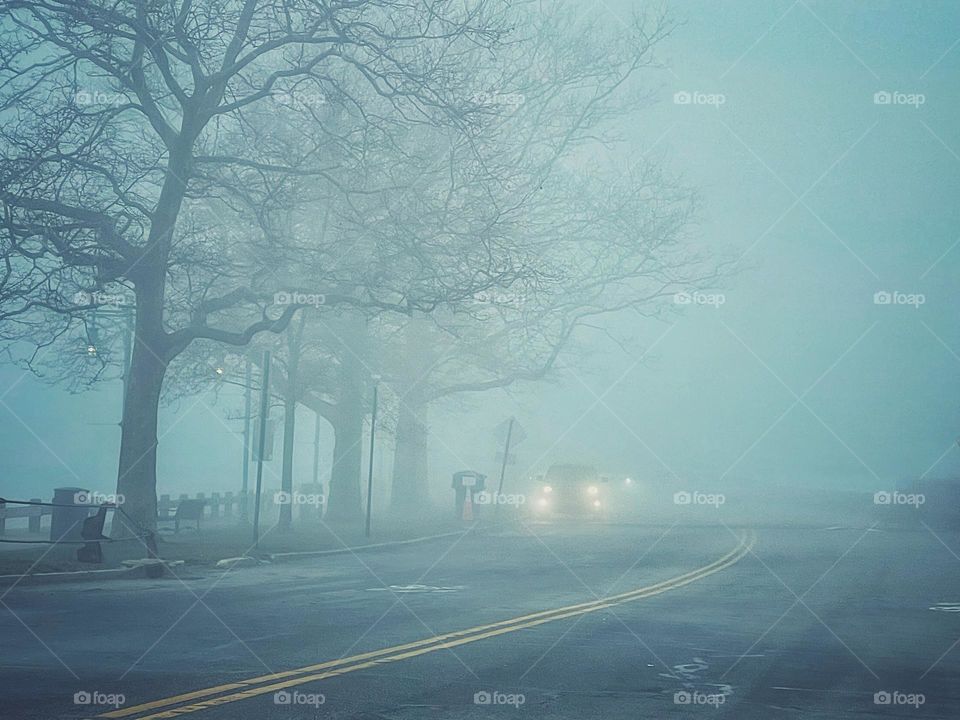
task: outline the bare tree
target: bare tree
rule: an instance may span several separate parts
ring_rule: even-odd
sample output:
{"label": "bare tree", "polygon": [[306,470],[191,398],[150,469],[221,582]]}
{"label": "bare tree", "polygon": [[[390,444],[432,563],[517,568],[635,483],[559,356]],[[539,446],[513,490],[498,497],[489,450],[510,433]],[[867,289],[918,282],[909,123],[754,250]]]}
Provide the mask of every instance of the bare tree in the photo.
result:
{"label": "bare tree", "polygon": [[[531,228],[548,226],[557,235],[541,257],[542,267],[551,269],[531,283],[522,278],[508,289],[478,293],[470,310],[412,317],[394,332],[382,335],[377,355],[389,359],[383,371],[400,399],[397,418],[392,504],[402,513],[427,502],[428,415],[430,406],[447,398],[549,379],[562,363],[590,362],[580,337],[588,330],[600,330],[621,345],[629,339],[609,335],[609,319],[618,315],[627,326],[631,317],[665,317],[683,308],[676,298],[717,286],[729,269],[731,263],[696,245],[689,232],[696,208],[695,195],[667,177],[655,164],[639,161],[618,179],[595,168],[574,177],[553,174],[540,191],[542,203],[532,205]],[[549,226],[536,221],[537,210],[549,212]]]}
{"label": "bare tree", "polygon": [[[377,104],[359,109],[371,117],[391,113],[423,122],[462,128],[472,112],[457,81],[466,52],[496,48],[507,26],[495,3],[398,0],[323,3],[310,0],[236,0],[225,2],[103,2],[92,0],[0,1],[0,111],[6,117],[0,139],[5,313],[9,337],[32,337],[35,331],[56,333],[95,303],[78,306],[70,300],[78,292],[102,292],[125,286],[135,295],[135,336],[125,400],[117,489],[127,497],[127,513],[145,526],[155,523],[157,408],[168,363],[197,339],[243,346],[260,331],[280,331],[300,308],[294,303],[271,316],[251,279],[263,279],[263,257],[285,258],[282,238],[267,234],[257,246],[227,236],[209,238],[210,222],[183,223],[185,213],[201,219],[201,206],[218,213],[231,206],[213,190],[225,184],[266,187],[291,174],[324,174],[324,136],[299,151],[296,165],[278,162],[267,147],[241,142],[247,135],[246,114],[268,104],[274,114],[291,111],[276,99],[324,91],[345,75],[365,82]],[[202,279],[183,269],[211,267],[212,275]],[[359,302],[354,295],[329,295],[330,302]],[[48,328],[49,313],[63,318]]]}

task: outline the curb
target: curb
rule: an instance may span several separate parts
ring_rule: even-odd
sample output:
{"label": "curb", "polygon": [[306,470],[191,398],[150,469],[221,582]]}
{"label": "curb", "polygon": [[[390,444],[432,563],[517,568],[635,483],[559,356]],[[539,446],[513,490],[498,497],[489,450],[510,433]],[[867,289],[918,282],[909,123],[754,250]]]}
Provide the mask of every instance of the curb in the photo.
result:
{"label": "curb", "polygon": [[109,569],[35,573],[31,573],[19,575],[0,575],[0,586],[30,586],[100,580],[130,578],[147,578],[146,569],[143,565],[138,567]]}
{"label": "curb", "polygon": [[[0,588],[10,586],[20,587],[105,580],[126,579],[142,579],[148,577],[146,564],[132,567],[91,570],[33,573],[18,575],[0,575]],[[389,541],[358,546],[328,550],[306,551],[268,554],[263,557],[270,562],[285,562],[337,554],[352,553],[365,550],[419,543],[464,534],[467,530],[463,530],[396,541]],[[248,567],[244,563],[234,567]]]}
{"label": "curb", "polygon": [[337,554],[352,553],[359,551],[419,543],[441,538],[457,536],[465,534],[469,530],[460,530],[440,534],[402,540],[392,541],[328,550],[306,551],[279,553],[274,553],[264,556],[271,562],[282,562]]}

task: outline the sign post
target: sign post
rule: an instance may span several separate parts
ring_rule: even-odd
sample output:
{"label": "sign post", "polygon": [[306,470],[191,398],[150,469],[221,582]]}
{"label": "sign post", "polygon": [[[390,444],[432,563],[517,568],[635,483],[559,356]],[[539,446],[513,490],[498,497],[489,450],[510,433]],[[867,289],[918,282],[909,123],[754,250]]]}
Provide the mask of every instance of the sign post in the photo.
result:
{"label": "sign post", "polygon": [[256,483],[256,491],[254,507],[253,534],[254,549],[258,549],[259,543],[259,526],[262,486],[263,463],[264,459],[267,425],[267,420],[269,412],[269,387],[270,365],[270,350],[265,350],[263,356],[263,368],[261,386],[261,394],[259,414],[259,428]]}
{"label": "sign post", "polygon": [[378,402],[378,388],[379,376],[374,376],[372,411],[371,420],[367,491],[365,529],[365,537],[369,538],[371,529],[372,491],[375,439],[375,431],[377,418]]}

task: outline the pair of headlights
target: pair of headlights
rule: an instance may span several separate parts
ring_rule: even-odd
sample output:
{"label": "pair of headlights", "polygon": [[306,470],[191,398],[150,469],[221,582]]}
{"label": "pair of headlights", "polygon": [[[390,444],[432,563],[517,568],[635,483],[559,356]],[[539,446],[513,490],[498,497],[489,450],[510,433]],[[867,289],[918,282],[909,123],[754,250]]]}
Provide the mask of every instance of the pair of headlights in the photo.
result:
{"label": "pair of headlights", "polygon": [[[537,501],[537,505],[542,508],[549,506],[549,499],[545,496],[552,494],[553,488],[548,485],[542,487],[543,494]],[[592,485],[587,487],[587,494],[592,497],[599,495],[599,489],[595,486]],[[601,500],[594,498],[591,503],[594,508],[601,508]]]}

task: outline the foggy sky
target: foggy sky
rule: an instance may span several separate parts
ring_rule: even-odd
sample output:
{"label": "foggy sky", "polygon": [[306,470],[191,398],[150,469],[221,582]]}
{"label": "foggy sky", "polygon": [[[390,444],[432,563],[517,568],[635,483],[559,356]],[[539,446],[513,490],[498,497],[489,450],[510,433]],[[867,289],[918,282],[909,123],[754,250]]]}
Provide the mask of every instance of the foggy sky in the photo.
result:
{"label": "foggy sky", "polygon": [[[612,472],[694,478],[705,488],[746,481],[871,489],[902,477],[954,475],[960,467],[958,395],[960,372],[957,275],[960,270],[960,133],[956,79],[960,70],[960,5],[949,2],[740,2],[671,2],[683,24],[658,53],[671,69],[645,71],[639,78],[658,100],[623,128],[628,144],[612,152],[621,159],[651,153],[699,191],[703,203],[696,234],[712,248],[743,256],[738,273],[725,282],[723,306],[690,306],[681,317],[659,322],[628,314],[609,319],[611,330],[640,339],[628,354],[596,333],[598,368],[590,374],[562,371],[557,384],[475,396],[467,407],[433,412],[432,481],[440,498],[450,472],[468,466],[495,473],[493,426],[514,413],[528,430],[514,475],[558,461],[594,463]],[[114,488],[119,431],[119,382],[74,397],[3,365],[0,369],[0,449],[7,462],[0,489],[12,497],[48,495],[53,486],[79,484],[107,492]],[[239,490],[240,423],[225,420],[226,409],[238,409],[236,399],[215,405],[205,396],[161,411],[160,492]],[[304,412],[298,431],[297,483],[309,480],[313,417]],[[876,305],[873,296],[882,291],[924,295],[922,307]],[[874,104],[877,91],[924,94],[923,106]],[[631,2],[605,0],[591,8],[612,24],[627,16]],[[723,94],[722,106],[675,104],[676,92]],[[266,486],[279,486],[279,461],[267,473]],[[324,427],[324,463],[328,466],[333,437]]]}

